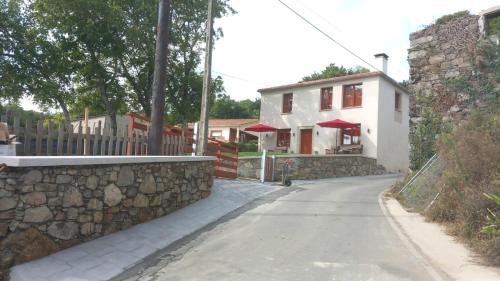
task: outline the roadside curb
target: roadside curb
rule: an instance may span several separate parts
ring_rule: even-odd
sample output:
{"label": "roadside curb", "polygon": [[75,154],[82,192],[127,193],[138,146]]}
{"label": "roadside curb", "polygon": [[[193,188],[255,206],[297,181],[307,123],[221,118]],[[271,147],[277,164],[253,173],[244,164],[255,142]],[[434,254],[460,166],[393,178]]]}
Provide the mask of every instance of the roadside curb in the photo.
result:
{"label": "roadside curb", "polygon": [[[406,211],[396,199],[386,196],[388,189],[379,195],[379,203],[383,212],[394,230],[412,253],[416,253],[416,256],[426,269],[438,274],[438,280],[450,280],[467,281],[471,280],[492,281],[500,280],[500,268],[484,265],[482,261],[462,243],[456,241],[454,237],[447,234],[443,231],[443,226],[439,224],[425,221],[424,217],[418,213],[411,213]],[[434,279],[436,275],[432,275]]]}
{"label": "roadside curb", "polygon": [[418,245],[415,243],[397,220],[390,211],[386,204],[386,200],[384,200],[389,189],[387,189],[379,194],[378,198],[378,202],[384,215],[392,228],[400,239],[410,252],[414,255],[417,260],[426,270],[433,279],[437,281],[453,280],[448,274],[438,268],[436,268],[428,262],[431,258],[425,255]]}

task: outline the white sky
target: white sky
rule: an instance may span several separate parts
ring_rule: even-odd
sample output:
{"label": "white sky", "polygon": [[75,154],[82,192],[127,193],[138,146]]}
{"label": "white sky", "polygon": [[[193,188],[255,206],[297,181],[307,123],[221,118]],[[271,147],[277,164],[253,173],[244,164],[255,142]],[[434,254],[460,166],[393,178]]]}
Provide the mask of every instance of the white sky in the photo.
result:
{"label": "white sky", "polygon": [[[226,91],[232,98],[238,100],[258,97],[257,89],[265,87],[297,82],[304,76],[323,69],[330,63],[352,67],[358,65],[369,67],[339,47],[304,22],[276,0],[231,0],[231,4],[238,14],[215,21],[215,25],[223,29],[224,37],[215,43],[215,49],[213,55],[213,75],[223,74]],[[373,55],[384,51],[389,57],[389,75],[398,81],[408,78],[407,50],[409,46],[409,34],[443,15],[462,10],[470,10],[473,14],[498,4],[497,0],[339,0],[282,0],[330,35],[369,62],[376,65]],[[29,99],[21,102],[22,106],[27,109],[37,109]]]}
{"label": "white sky", "polygon": [[[369,67],[339,47],[303,21],[276,0],[232,0],[231,4],[238,14],[218,20],[215,24],[223,29],[225,37],[216,42],[213,58],[213,76],[222,73],[233,77],[222,75],[227,93],[234,99],[252,99],[259,96],[256,90],[265,87],[297,82],[304,76],[323,69],[331,62],[348,67],[359,65]],[[282,0],[296,10],[335,39],[375,66],[374,54],[384,52],[389,56],[388,74],[398,81],[409,78],[409,69],[407,58],[407,50],[409,46],[409,34],[443,15],[469,9],[474,14],[498,4],[498,0],[379,0]]]}

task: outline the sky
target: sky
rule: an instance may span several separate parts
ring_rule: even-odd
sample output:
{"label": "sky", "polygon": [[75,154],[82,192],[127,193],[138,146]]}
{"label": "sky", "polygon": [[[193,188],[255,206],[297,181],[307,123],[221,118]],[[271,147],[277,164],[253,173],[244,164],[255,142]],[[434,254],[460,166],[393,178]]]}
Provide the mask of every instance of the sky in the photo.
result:
{"label": "sky", "polygon": [[[277,0],[231,0],[231,5],[238,13],[218,20],[214,25],[223,29],[224,37],[215,43],[213,58],[213,75],[223,76],[226,92],[234,99],[253,99],[259,96],[256,89],[298,82],[304,76],[323,69],[331,63],[348,67],[359,66],[370,67],[335,44],[291,12]],[[468,10],[474,14],[498,4],[498,0],[418,0],[414,1],[396,0],[282,0],[325,32],[371,64],[377,66],[374,54],[385,53],[389,56],[388,71],[389,75],[398,81],[408,79],[409,73],[407,54],[410,33],[420,30],[423,26],[431,23],[441,16],[463,10]]]}
{"label": "sky", "polygon": [[[320,71],[331,63],[348,67],[361,66],[370,67],[335,44],[295,15],[277,0],[231,0],[230,4],[238,13],[215,21],[214,26],[223,30],[225,36],[216,42],[214,48],[212,66],[213,75],[223,76],[226,93],[236,100],[253,99],[260,97],[256,89],[297,82],[303,77],[315,71]],[[498,0],[373,0],[282,0],[318,27],[372,65],[377,66],[373,54],[385,52],[389,57],[388,74],[398,81],[408,79],[409,69],[407,58],[407,50],[409,46],[409,34],[420,29],[443,15],[469,9],[474,14],[498,4]],[[25,109],[38,109],[30,100],[25,99],[21,104]]]}

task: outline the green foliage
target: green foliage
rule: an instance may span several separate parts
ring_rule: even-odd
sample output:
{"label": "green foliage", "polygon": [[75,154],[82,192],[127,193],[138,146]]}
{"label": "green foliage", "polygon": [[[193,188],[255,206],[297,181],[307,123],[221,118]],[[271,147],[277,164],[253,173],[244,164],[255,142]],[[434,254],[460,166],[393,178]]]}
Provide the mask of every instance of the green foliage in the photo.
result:
{"label": "green foliage", "polygon": [[[487,234],[491,235],[496,236],[500,235],[500,217],[497,216],[494,211],[493,211],[488,208],[487,210],[488,212],[487,216],[488,224],[481,229],[481,233]],[[486,194],[485,192],[484,196],[496,204],[497,209],[500,209],[500,196],[492,194]]]}
{"label": "green foliage", "polygon": [[443,123],[441,115],[432,109],[433,97],[421,94],[417,94],[417,103],[420,107],[420,120],[416,125],[411,127],[409,136],[410,146],[410,168],[413,170],[418,170],[437,152],[436,139],[438,135],[442,132],[443,127]]}
{"label": "green foliage", "polygon": [[252,140],[245,143],[234,143],[239,147],[239,151],[242,152],[257,152],[258,150],[258,143],[256,140]]}
{"label": "green foliage", "polygon": [[488,35],[495,35],[500,34],[500,16],[497,15],[496,17],[490,18],[487,19],[487,31]]}
{"label": "green foliage", "polygon": [[444,24],[453,20],[459,18],[470,15],[470,12],[466,10],[462,10],[464,11],[459,11],[455,13],[442,16],[436,20],[436,24]]}
{"label": "green foliage", "polygon": [[[16,100],[24,96],[31,96],[38,105],[61,108],[68,119],[72,116],[81,116],[85,107],[90,107],[93,115],[103,113],[113,116],[129,110],[150,114],[155,47],[158,1],[114,0],[76,0],[72,1],[54,0],[0,0],[0,79],[0,99]],[[205,0],[174,0],[172,4],[172,17],[170,37],[166,103],[170,121],[184,123],[194,120],[199,113],[202,79],[202,74],[199,69],[205,37],[207,12]],[[227,0],[215,0],[214,13],[216,19],[234,13]],[[217,94],[223,92],[222,78],[214,78],[211,86]],[[217,39],[223,35],[221,29],[216,29],[215,34]]]}
{"label": "green foliage", "polygon": [[230,98],[230,96],[223,94],[218,97],[214,102],[210,109],[210,117],[213,118],[228,119],[251,118],[259,118],[260,110],[260,98],[253,101],[248,99],[240,101],[236,101]]}
{"label": "green foliage", "polygon": [[364,73],[369,72],[369,69],[359,66],[358,66],[351,68],[346,68],[343,66],[339,66],[341,67],[336,66],[335,63],[331,63],[333,64],[328,65],[325,69],[320,72],[315,72],[310,75],[303,77],[303,81],[309,81],[323,79],[336,77],[349,75],[359,73]]}

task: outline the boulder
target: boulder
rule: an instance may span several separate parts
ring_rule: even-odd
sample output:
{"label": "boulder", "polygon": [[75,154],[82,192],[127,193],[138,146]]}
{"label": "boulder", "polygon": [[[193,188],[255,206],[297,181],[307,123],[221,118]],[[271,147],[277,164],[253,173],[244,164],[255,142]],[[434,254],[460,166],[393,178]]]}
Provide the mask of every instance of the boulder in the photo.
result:
{"label": "boulder", "polygon": [[24,215],[23,222],[32,223],[38,223],[45,222],[53,218],[52,212],[50,210],[47,206],[42,206],[40,207],[30,208],[25,210]]}
{"label": "boulder", "polygon": [[58,239],[65,240],[69,240],[75,238],[78,234],[79,233],[78,224],[74,222],[54,222],[49,226],[48,230],[48,234],[53,237]]}
{"label": "boulder", "polygon": [[149,174],[147,175],[146,175],[141,184],[139,188],[139,191],[146,194],[151,194],[156,192],[156,183],[154,178],[153,175]]}
{"label": "boulder", "polygon": [[3,197],[5,198],[0,198],[0,211],[3,211],[12,209],[16,207],[18,203],[18,198],[12,197]]}
{"label": "boulder", "polygon": [[67,187],[64,193],[63,198],[63,207],[80,206],[84,205],[83,204],[83,197],[81,193],[77,188],[73,187]]}
{"label": "boulder", "polygon": [[142,208],[150,206],[149,205],[149,201],[148,197],[142,194],[138,194],[134,199],[133,206],[138,208]]}
{"label": "boulder", "polygon": [[25,185],[30,185],[41,182],[43,178],[43,174],[38,170],[32,170],[22,176],[22,179]]}
{"label": "boulder", "polygon": [[119,186],[128,186],[133,184],[134,182],[134,173],[130,166],[122,166],[119,171],[117,180],[116,184]]}
{"label": "boulder", "polygon": [[106,186],[104,190],[104,201],[107,205],[112,207],[118,205],[121,201],[123,196],[120,189],[114,184],[109,184],[111,185]]}
{"label": "boulder", "polygon": [[24,197],[24,202],[29,205],[36,206],[38,206],[46,203],[47,199],[45,193],[41,192],[33,192],[26,194]]}

